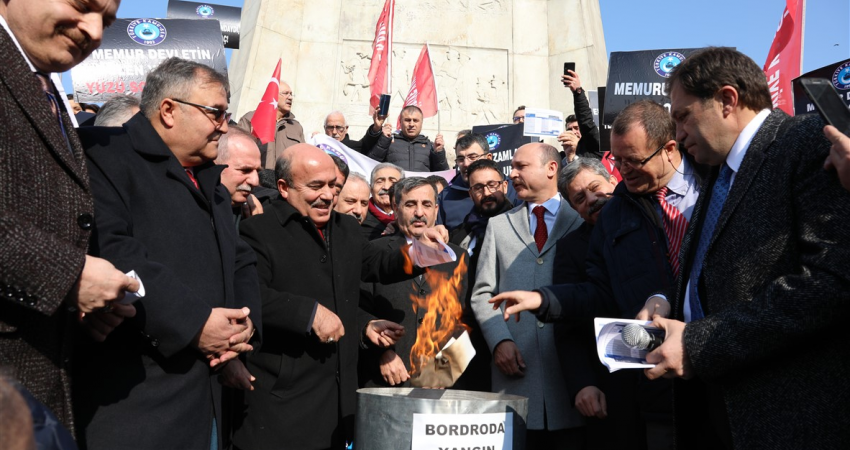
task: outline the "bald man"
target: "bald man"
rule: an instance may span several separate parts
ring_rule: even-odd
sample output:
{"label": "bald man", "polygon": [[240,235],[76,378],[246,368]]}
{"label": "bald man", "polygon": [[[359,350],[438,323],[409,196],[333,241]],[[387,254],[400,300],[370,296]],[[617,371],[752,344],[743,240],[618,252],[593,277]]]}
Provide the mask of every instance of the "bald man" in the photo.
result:
{"label": "bald man", "polygon": [[[242,223],[240,231],[243,238],[257,253],[263,308],[262,323],[269,327],[261,350],[248,358],[247,369],[257,380],[246,394],[247,416],[236,428],[233,444],[242,449],[279,447],[283,441],[290,448],[305,450],[341,448],[351,439],[355,403],[357,355],[361,340],[384,347],[392,344],[404,330],[400,326],[384,321],[366,321],[358,309],[360,282],[397,282],[417,276],[423,271],[415,267],[411,274],[404,274],[407,252],[371,244],[362,236],[358,222],[352,217],[332,210],[337,178],[335,163],[325,152],[309,144],[298,144],[285,150],[276,163],[277,187],[281,197],[271,200],[264,214]],[[420,240],[431,246],[437,231],[430,228]]]}
{"label": "bald man", "polygon": [[338,111],[334,111],[326,116],[323,129],[325,134],[339,141],[344,145],[354,150],[364,154],[368,154],[378,141],[380,135],[390,136],[392,131],[392,127],[385,123],[386,116],[379,116],[376,111],[373,117],[373,125],[369,127],[364,135],[359,141],[351,139],[348,133],[348,126],[347,121],[342,112]]}

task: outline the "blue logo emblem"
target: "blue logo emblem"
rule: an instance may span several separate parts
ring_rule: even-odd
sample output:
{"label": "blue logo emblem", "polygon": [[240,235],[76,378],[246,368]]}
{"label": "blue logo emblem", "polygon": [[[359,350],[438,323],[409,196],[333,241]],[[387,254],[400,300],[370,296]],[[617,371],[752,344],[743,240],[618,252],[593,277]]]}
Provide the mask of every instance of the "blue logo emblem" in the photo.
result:
{"label": "blue logo emblem", "polygon": [[850,61],[837,67],[832,78],[832,82],[835,87],[840,90],[846,90],[850,89]]}
{"label": "blue logo emblem", "polygon": [[140,44],[147,46],[154,46],[163,42],[167,35],[167,31],[164,25],[153,19],[138,19],[133,21],[128,25],[127,32],[130,38]]}
{"label": "blue logo emblem", "polygon": [[498,148],[501,142],[501,138],[500,137],[497,133],[490,133],[485,136],[488,143],[489,148],[490,152]]}
{"label": "blue logo emblem", "polygon": [[686,59],[683,54],[676,52],[666,52],[659,55],[655,60],[653,65],[654,69],[658,75],[663,77],[668,78],[675,67]]}
{"label": "blue logo emblem", "polygon": [[196,14],[204,18],[208,18],[213,16],[214,14],[214,8],[211,6],[206,4],[202,4],[196,8]]}
{"label": "blue logo emblem", "polygon": [[343,160],[346,164],[350,164],[349,163],[346,157],[342,152],[330,145],[323,143],[317,143],[317,147],[318,147],[325,152],[330,155],[336,156]]}

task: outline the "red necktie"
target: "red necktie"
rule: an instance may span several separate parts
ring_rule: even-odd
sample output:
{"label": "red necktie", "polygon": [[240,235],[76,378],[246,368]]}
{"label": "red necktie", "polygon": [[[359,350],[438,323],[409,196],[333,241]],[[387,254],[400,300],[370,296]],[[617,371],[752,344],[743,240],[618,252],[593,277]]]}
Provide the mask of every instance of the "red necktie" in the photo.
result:
{"label": "red necktie", "polygon": [[548,238],[548,230],[544,218],[545,208],[539,204],[538,206],[534,207],[532,211],[535,216],[537,221],[537,225],[535,230],[534,235],[535,242],[539,251],[541,251],[546,242]]}
{"label": "red necktie", "polygon": [[184,168],[189,178],[195,186],[198,190],[199,189],[199,185],[196,178],[195,178],[191,169],[189,168]]}
{"label": "red necktie", "polygon": [[678,257],[684,235],[688,225],[688,221],[677,208],[669,204],[666,200],[668,189],[666,186],[659,189],[655,194],[663,212],[663,227],[668,243],[668,257],[674,276],[677,276],[679,271],[679,262]]}

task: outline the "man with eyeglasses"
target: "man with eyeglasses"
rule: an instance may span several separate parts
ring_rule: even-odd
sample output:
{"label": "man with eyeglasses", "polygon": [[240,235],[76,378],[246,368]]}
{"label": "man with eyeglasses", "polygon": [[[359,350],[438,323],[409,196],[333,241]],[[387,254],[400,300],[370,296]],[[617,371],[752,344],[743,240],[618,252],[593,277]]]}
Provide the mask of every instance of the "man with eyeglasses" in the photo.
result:
{"label": "man with eyeglasses", "polygon": [[[296,144],[306,142],[302,125],[296,119],[291,110],[294,96],[293,90],[287,82],[281,81],[279,87],[279,94],[276,115],[276,131],[274,141],[261,146],[262,160],[264,169],[274,170],[276,161],[284,149]],[[256,111],[250,111],[240,119],[237,126],[252,133],[251,119]]]}
{"label": "man with eyeglasses", "polygon": [[[678,256],[681,243],[699,194],[698,167],[682,156],[675,139],[676,127],[670,115],[661,105],[646,100],[631,104],[618,115],[613,125],[611,138],[613,162],[623,176],[623,181],[614,190],[613,197],[601,212],[593,232],[586,259],[587,282],[547,286],[531,292],[518,291],[501,294],[493,299],[494,303],[506,302],[505,315],[530,310],[542,321],[557,321],[566,319],[604,317],[634,318],[649,296],[672,285],[678,272],[679,265]],[[609,403],[625,404],[624,411],[640,411],[639,425],[615,436],[622,446],[645,448],[672,448],[674,443],[671,388],[668,380],[649,384],[644,373],[636,371],[623,371],[612,379],[613,388],[608,394]]]}
{"label": "man with eyeglasses", "polygon": [[334,111],[326,116],[323,127],[325,134],[339,141],[344,145],[356,151],[364,154],[368,154],[377,142],[382,133],[385,136],[391,136],[392,131],[390,125],[385,123],[386,116],[379,116],[376,110],[373,116],[373,125],[368,128],[361,140],[354,140],[349,137],[348,130],[348,124],[342,112],[338,111]]}
{"label": "man with eyeglasses", "polygon": [[514,111],[513,115],[512,120],[514,124],[519,124],[524,123],[525,115],[525,105],[521,105]]}
{"label": "man with eyeglasses", "polygon": [[222,447],[222,389],[219,374],[234,387],[251,388],[251,378],[237,355],[251,350],[260,336],[260,303],[255,254],[236,234],[229,191],[218,181],[224,166],[214,165],[220,139],[227,131],[227,78],[205,65],[171,57],[147,75],[140,111],[121,128],[94,127],[79,130],[87,156],[95,205],[95,231],[92,252],[113,262],[121,272],[135,271],[145,289],[145,295],[134,304],[139,312],[117,327],[102,343],[90,342],[81,348],[75,387],[77,421],[82,430],[78,435],[88,449],[136,448],[143,442],[146,447],[208,450]]}

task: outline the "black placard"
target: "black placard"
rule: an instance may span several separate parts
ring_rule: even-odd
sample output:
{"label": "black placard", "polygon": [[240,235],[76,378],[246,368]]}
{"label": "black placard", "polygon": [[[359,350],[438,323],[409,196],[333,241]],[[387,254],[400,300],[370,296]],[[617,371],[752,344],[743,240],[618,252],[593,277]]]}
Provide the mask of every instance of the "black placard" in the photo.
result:
{"label": "black placard", "polygon": [[803,78],[824,78],[830,80],[836,88],[845,104],[850,108],[850,58],[836,63],[831,64],[807,73],[793,80],[794,110],[795,115],[808,114],[817,114],[813,103],[809,100],[799,82]]}
{"label": "black placard", "polygon": [[521,146],[525,144],[538,141],[538,137],[527,136],[523,136],[523,124],[499,124],[495,125],[476,126],[472,128],[473,133],[484,135],[488,142],[493,159],[496,162],[507,179],[511,170],[511,161],[517,149]]}
{"label": "black placard", "polygon": [[214,19],[219,21],[222,35],[222,42],[225,48],[235,49],[239,48],[241,16],[241,8],[214,4],[210,3],[203,3],[184,1],[170,0],[168,4],[167,17],[170,19],[180,19],[203,20]]}

